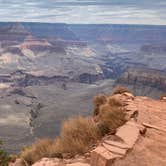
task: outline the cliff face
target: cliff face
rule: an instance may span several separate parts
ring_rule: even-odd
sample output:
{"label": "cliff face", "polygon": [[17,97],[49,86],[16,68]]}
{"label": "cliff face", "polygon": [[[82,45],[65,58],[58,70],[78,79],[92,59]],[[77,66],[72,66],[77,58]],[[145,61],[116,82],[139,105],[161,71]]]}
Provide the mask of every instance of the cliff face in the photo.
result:
{"label": "cliff face", "polygon": [[164,44],[160,45],[145,45],[141,47],[141,51],[147,53],[164,53],[162,54],[166,53],[166,45],[162,45]]}
{"label": "cliff face", "polygon": [[21,42],[25,39],[26,36],[30,34],[30,32],[29,32],[19,23],[14,23],[12,24],[4,27],[0,27],[0,41],[3,43],[0,45],[4,47],[9,46],[15,44],[17,44]]}
{"label": "cliff face", "polygon": [[[146,69],[134,68],[136,69],[133,68],[129,69],[121,75],[121,77],[117,79],[116,83],[118,84],[125,85],[129,86],[131,89],[135,91],[135,93],[140,94],[138,95],[142,94],[149,95],[153,96],[154,95],[156,95],[153,97],[158,97],[161,93],[166,91],[166,76],[165,72],[161,71]],[[154,94],[152,94],[154,91]],[[156,93],[157,91],[157,95]]]}

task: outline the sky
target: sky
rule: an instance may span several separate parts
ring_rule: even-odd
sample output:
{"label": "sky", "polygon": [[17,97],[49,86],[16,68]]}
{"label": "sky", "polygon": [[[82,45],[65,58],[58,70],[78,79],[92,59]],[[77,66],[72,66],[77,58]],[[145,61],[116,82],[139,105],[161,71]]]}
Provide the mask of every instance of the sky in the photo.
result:
{"label": "sky", "polygon": [[20,21],[29,22],[40,22],[61,23],[84,24],[141,24],[162,25],[166,25],[166,0],[0,0],[0,21],[4,21],[6,22],[10,21],[14,21],[22,22]]}

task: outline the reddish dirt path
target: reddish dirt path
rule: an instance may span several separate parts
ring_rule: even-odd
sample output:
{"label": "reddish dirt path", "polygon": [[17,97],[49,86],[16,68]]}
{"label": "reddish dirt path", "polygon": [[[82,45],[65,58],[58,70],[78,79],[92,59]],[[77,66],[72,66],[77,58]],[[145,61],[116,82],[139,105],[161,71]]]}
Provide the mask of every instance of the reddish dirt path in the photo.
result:
{"label": "reddish dirt path", "polygon": [[[136,144],[135,145],[132,151],[127,154],[125,158],[117,160],[113,165],[114,166],[166,166],[166,132],[161,131],[154,129],[152,129],[148,128],[146,133],[145,136],[140,136],[140,138]],[[138,121],[138,123],[148,123],[152,125],[166,129],[166,102],[159,101],[144,97],[136,97],[134,101],[129,103],[129,106],[137,108],[139,112]]]}

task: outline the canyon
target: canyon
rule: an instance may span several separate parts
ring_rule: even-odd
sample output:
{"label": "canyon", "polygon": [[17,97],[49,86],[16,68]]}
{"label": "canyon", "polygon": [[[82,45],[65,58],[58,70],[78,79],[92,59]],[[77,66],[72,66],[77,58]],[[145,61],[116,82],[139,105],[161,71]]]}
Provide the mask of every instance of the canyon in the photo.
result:
{"label": "canyon", "polygon": [[12,23],[0,23],[0,129],[0,139],[5,140],[5,149],[11,153],[15,153],[25,146],[29,145],[38,138],[42,138],[47,137],[54,138],[59,132],[62,121],[69,117],[79,115],[89,115],[93,107],[91,103],[92,98],[97,94],[110,94],[115,86],[120,85],[126,86],[136,95],[144,95],[157,98],[166,91],[166,33],[166,26],[126,25],[81,25],[38,23],[22,23],[14,22]]}

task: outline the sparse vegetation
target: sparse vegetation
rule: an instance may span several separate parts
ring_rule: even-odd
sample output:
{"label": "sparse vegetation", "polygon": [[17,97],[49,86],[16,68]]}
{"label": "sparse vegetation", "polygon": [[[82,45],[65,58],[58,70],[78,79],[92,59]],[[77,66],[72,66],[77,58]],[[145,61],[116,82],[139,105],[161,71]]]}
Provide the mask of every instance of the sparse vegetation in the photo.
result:
{"label": "sparse vegetation", "polygon": [[[99,128],[102,134],[104,135],[109,133],[110,132],[114,132],[118,127],[122,125],[126,122],[125,115],[126,115],[123,110],[113,107],[111,111],[109,111],[103,112],[105,113],[101,115],[99,119],[99,123],[101,127],[102,128]],[[104,128],[104,132],[103,130]]]}
{"label": "sparse vegetation", "polygon": [[115,87],[113,91],[113,95],[117,94],[121,94],[126,92],[131,93],[130,90],[129,91],[126,87],[120,86],[116,86],[118,87]]}
{"label": "sparse vegetation", "polygon": [[125,118],[126,116],[125,111],[123,105],[123,103],[118,99],[113,96],[109,97],[108,96],[107,103],[100,106],[99,109],[99,113],[96,119],[97,119],[98,124],[100,131],[102,134],[103,135],[108,134],[110,132],[114,132],[116,129],[117,128],[125,123],[126,119]]}
{"label": "sparse vegetation", "polygon": [[101,138],[101,136],[96,124],[95,123],[92,118],[86,117],[88,118],[80,117],[76,117],[78,118],[74,118],[70,119],[63,124],[61,132],[59,139],[59,151],[62,153],[69,153],[72,155],[83,153],[87,151],[90,145],[94,144],[97,140]]}
{"label": "sparse vegetation", "polygon": [[93,120],[90,118],[79,117],[75,118],[72,118],[66,121],[62,126],[61,134],[60,135],[56,140],[48,140],[46,139],[42,140],[38,140],[35,144],[30,147],[26,148],[22,151],[21,156],[24,160],[26,160],[28,164],[31,164],[37,161],[43,157],[61,157],[63,156],[61,155],[66,153],[72,156],[77,154],[81,154],[85,152],[89,149],[90,145],[93,145],[97,140],[101,138],[101,135],[97,126]]}
{"label": "sparse vegetation", "polygon": [[108,98],[108,102],[111,107],[122,107],[124,105],[122,101],[120,99],[113,96],[112,96]]}
{"label": "sparse vegetation", "polygon": [[32,146],[24,148],[21,153],[21,155],[20,155],[22,159],[26,161],[29,165],[33,164],[36,160],[37,161],[43,157],[49,157],[50,155],[51,149],[50,151],[52,144],[53,146],[54,141],[49,139],[41,139],[37,141],[36,140],[36,144],[35,142]]}
{"label": "sparse vegetation", "polygon": [[107,102],[107,97],[104,95],[97,95],[99,96],[95,96],[93,100],[94,106],[94,116],[95,116],[99,114],[99,107]]}
{"label": "sparse vegetation", "polygon": [[[77,154],[82,154],[86,152],[101,139],[104,135],[115,131],[117,127],[121,126],[125,121],[125,112],[123,109],[123,104],[117,98],[111,97],[107,97],[103,95],[94,97],[94,102],[95,109],[94,114],[94,118],[88,117],[79,117],[71,118],[64,122],[62,126],[60,136],[55,140],[51,140],[47,139],[39,140],[34,144],[30,147],[26,148],[21,152],[20,157],[24,160],[31,165],[35,162],[44,157],[58,157],[62,158],[66,154],[71,157]],[[97,108],[97,113],[96,111]]]}
{"label": "sparse vegetation", "polygon": [[0,166],[8,166],[8,162],[10,161],[10,158],[8,154],[3,150],[1,146],[2,146],[3,142],[2,144],[2,141],[0,141]]}

